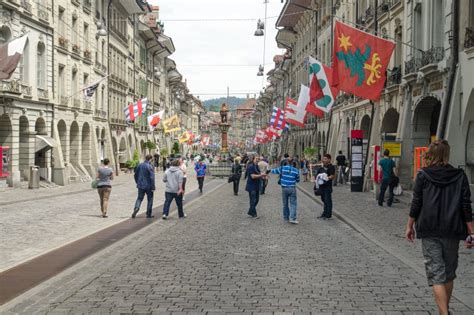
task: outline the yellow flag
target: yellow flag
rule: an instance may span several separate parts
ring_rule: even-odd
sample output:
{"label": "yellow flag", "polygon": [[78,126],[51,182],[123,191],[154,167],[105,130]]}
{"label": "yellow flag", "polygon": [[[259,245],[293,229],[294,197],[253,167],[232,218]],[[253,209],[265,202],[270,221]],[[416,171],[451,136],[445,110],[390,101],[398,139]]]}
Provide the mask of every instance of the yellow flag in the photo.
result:
{"label": "yellow flag", "polygon": [[181,136],[180,136],[178,140],[180,144],[181,143],[184,143],[188,141],[189,141],[190,137],[190,133],[189,135],[188,131],[184,131]]}
{"label": "yellow flag", "polygon": [[179,119],[177,115],[175,115],[163,121],[164,129],[165,133],[168,133],[180,130],[180,123]]}

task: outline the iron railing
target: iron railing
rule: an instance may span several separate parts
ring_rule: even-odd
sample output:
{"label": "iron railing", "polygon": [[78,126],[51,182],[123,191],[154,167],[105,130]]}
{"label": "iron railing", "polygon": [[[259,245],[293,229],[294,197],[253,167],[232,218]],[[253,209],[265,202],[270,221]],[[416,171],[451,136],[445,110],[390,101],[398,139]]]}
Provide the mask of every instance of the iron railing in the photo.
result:
{"label": "iron railing", "polygon": [[415,56],[410,60],[405,63],[405,74],[415,73],[420,68],[430,64],[434,64],[440,62],[444,57],[444,47],[434,47],[430,49],[422,52],[417,52]]}
{"label": "iron railing", "polygon": [[398,67],[394,67],[390,72],[390,73],[387,78],[387,86],[391,86],[396,85],[401,83],[402,74],[401,70],[401,66],[396,66]]}
{"label": "iron railing", "polygon": [[464,48],[466,48],[466,49],[474,46],[474,27],[468,27],[466,28],[464,44]]}
{"label": "iron railing", "polygon": [[41,21],[42,20],[46,22],[49,22],[49,14],[46,9],[44,9],[42,4],[38,3],[37,5],[38,5],[37,11],[38,17]]}

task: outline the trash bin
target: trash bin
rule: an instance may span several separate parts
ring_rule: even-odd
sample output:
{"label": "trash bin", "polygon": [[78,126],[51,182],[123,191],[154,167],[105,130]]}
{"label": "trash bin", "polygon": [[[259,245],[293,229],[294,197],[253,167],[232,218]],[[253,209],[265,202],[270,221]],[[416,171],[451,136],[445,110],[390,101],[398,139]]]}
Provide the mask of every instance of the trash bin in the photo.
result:
{"label": "trash bin", "polygon": [[38,189],[39,187],[40,176],[39,173],[39,166],[31,166],[30,168],[29,185],[29,189]]}

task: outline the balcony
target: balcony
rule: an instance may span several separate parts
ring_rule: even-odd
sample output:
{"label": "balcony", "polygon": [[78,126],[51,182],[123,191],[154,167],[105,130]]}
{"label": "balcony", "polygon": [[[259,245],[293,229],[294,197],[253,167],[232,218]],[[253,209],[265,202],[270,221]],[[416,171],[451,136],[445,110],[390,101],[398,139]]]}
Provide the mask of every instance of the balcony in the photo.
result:
{"label": "balcony", "polygon": [[92,5],[91,0],[84,0],[83,3],[83,11],[88,14],[90,14],[92,10]]}
{"label": "balcony", "polygon": [[42,21],[49,23],[49,14],[45,7],[42,4],[38,3],[37,6],[38,6],[37,10],[38,18]]}
{"label": "balcony", "polygon": [[22,8],[31,13],[32,11],[32,6],[29,0],[21,0],[21,3],[20,4]]}
{"label": "balcony", "polygon": [[81,99],[77,98],[74,98],[73,101],[73,107],[78,108],[82,107],[81,106]]}
{"label": "balcony", "polygon": [[66,106],[68,106],[69,102],[69,98],[65,96],[60,96],[60,104]]}
{"label": "balcony", "polygon": [[474,47],[474,27],[468,27],[466,28],[464,44],[464,48],[468,49],[469,48]]}
{"label": "balcony", "polygon": [[4,92],[11,93],[20,94],[20,85],[18,80],[13,80],[11,81],[1,81],[0,88],[0,92]]}
{"label": "balcony", "polygon": [[22,93],[24,97],[32,97],[32,87],[27,85],[22,84],[21,87],[21,93]]}
{"label": "balcony", "polygon": [[426,51],[422,54],[422,67],[428,65],[437,63],[441,61],[444,57],[444,48],[442,47],[432,47],[432,48]]}
{"label": "balcony", "polygon": [[401,66],[397,66],[399,67],[394,67],[394,68],[390,70],[390,74],[387,77],[387,84],[386,86],[388,87],[400,84],[401,82],[402,75],[401,70]]}
{"label": "balcony", "polygon": [[45,99],[45,100],[49,99],[49,94],[47,89],[37,88],[37,94],[39,99]]}

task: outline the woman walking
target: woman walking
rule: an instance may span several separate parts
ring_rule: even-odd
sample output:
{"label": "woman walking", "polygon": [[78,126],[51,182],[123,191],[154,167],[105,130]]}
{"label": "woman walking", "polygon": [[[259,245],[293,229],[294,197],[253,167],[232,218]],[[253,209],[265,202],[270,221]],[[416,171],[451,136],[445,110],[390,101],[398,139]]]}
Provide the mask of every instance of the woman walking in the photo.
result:
{"label": "woman walking", "polygon": [[185,195],[184,197],[185,191],[185,187],[187,179],[187,168],[186,164],[183,160],[183,158],[180,158],[180,165],[179,167],[183,174],[182,191],[182,198],[183,202],[185,199]]}
{"label": "woman walking", "polygon": [[103,164],[98,170],[96,178],[98,182],[97,183],[98,192],[100,199],[100,203],[102,215],[103,218],[108,218],[107,214],[109,199],[112,187],[111,182],[114,178],[113,174],[113,170],[109,167],[110,161],[106,157],[103,161]]}
{"label": "woman walking", "polygon": [[234,159],[234,163],[232,166],[232,171],[231,169],[233,180],[233,187],[234,195],[238,195],[240,179],[241,179],[242,171],[242,167],[240,164],[241,159],[240,156],[238,156]]}

